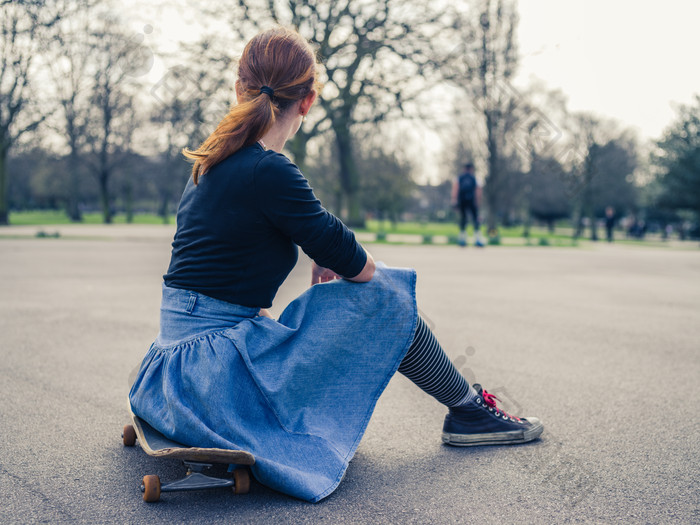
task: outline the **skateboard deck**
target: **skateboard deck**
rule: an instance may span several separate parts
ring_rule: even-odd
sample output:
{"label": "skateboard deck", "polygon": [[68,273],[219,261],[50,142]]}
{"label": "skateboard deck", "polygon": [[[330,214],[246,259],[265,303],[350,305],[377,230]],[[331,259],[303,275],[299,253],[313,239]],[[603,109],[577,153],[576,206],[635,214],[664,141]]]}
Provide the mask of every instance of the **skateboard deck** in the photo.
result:
{"label": "skateboard deck", "polygon": [[[153,475],[144,476],[141,488],[144,500],[148,502],[153,502],[159,500],[161,492],[196,490],[212,488],[232,487],[237,494],[248,493],[250,479],[248,470],[239,468],[255,464],[255,459],[252,453],[242,450],[233,450],[217,448],[190,447],[169,439],[130,411],[132,423],[124,427],[122,437],[125,446],[134,446],[137,440],[144,452],[153,457],[181,460],[188,468],[186,478],[161,486],[160,477]],[[222,478],[206,476],[201,472],[210,468],[215,464],[228,465],[233,474],[233,478]]]}
{"label": "skateboard deck", "polygon": [[254,457],[251,453],[241,450],[232,450],[216,448],[209,448],[189,447],[171,440],[163,435],[146,422],[142,420],[132,413],[131,415],[134,428],[141,447],[147,454],[156,457],[167,457],[187,461],[223,464],[254,465],[255,461]]}

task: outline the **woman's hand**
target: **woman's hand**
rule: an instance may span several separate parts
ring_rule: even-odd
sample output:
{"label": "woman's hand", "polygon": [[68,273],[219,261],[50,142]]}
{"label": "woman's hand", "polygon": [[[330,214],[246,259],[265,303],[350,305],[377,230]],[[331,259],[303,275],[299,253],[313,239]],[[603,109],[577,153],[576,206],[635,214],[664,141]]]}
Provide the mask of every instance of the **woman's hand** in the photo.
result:
{"label": "woman's hand", "polygon": [[316,262],[312,261],[312,276],[311,285],[322,283],[337,279],[346,279],[355,282],[367,282],[371,280],[374,274],[376,268],[374,260],[370,253],[365,250],[367,258],[365,265],[360,273],[354,277],[350,278],[346,278],[338,274],[327,268],[319,266]]}
{"label": "woman's hand", "polygon": [[265,308],[261,308],[258,315],[261,316],[267,317],[273,319],[273,318],[269,311]]}
{"label": "woman's hand", "polygon": [[343,277],[329,269],[320,266],[312,261],[312,272],[311,285],[322,283],[337,279],[342,279]]}

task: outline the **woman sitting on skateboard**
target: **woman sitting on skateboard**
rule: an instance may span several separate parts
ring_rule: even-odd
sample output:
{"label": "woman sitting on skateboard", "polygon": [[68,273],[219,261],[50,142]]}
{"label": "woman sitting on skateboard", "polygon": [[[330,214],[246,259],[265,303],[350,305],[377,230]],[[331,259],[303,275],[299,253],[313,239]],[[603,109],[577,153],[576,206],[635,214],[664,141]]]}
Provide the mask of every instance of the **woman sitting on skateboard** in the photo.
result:
{"label": "woman sitting on skateboard", "polygon": [[[318,96],[318,68],[312,47],[294,31],[278,28],[259,34],[248,43],[238,64],[237,102],[199,149],[183,151],[195,164],[179,205],[171,259],[163,284],[160,331],[144,360],[129,396],[133,412],[169,438],[187,445],[248,450],[257,458],[252,474],[265,485],[308,501],[317,501],[332,493],[341,480],[363,434],[380,395],[397,369],[448,408],[443,430],[443,442],[459,446],[519,443],[537,438],[544,428],[536,418],[519,419],[502,412],[487,391],[470,386],[454,367],[417,311],[415,300],[415,271],[378,265],[344,224],[321,206],[299,169],[282,153],[285,142],[295,134]],[[298,246],[313,260],[312,285],[274,320],[266,313],[278,289],[297,262]]]}

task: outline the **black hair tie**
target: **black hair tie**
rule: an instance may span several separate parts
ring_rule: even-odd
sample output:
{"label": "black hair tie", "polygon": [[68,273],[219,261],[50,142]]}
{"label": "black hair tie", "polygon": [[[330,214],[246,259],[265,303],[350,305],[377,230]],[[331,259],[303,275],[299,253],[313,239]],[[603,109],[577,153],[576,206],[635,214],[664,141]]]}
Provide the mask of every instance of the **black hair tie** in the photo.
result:
{"label": "black hair tie", "polygon": [[267,86],[262,86],[260,89],[260,94],[264,93],[268,95],[271,99],[274,95],[274,91],[271,87]]}

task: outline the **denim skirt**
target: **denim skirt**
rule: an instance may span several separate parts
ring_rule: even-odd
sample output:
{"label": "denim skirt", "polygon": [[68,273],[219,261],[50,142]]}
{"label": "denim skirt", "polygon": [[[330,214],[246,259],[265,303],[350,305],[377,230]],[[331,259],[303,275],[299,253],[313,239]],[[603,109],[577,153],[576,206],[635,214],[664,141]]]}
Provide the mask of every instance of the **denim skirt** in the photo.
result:
{"label": "denim skirt", "polygon": [[333,492],[341,480],[365,430],[378,399],[398,367],[412,341],[416,326],[415,271],[389,267],[379,264],[371,282],[357,283],[341,280],[314,285],[287,306],[278,320],[258,316],[258,309],[231,304],[195,292],[163,286],[160,332],[145,357],[129,395],[132,411],[169,438],[186,445],[248,450],[257,457],[252,473],[263,485],[304,500],[317,502]]}

